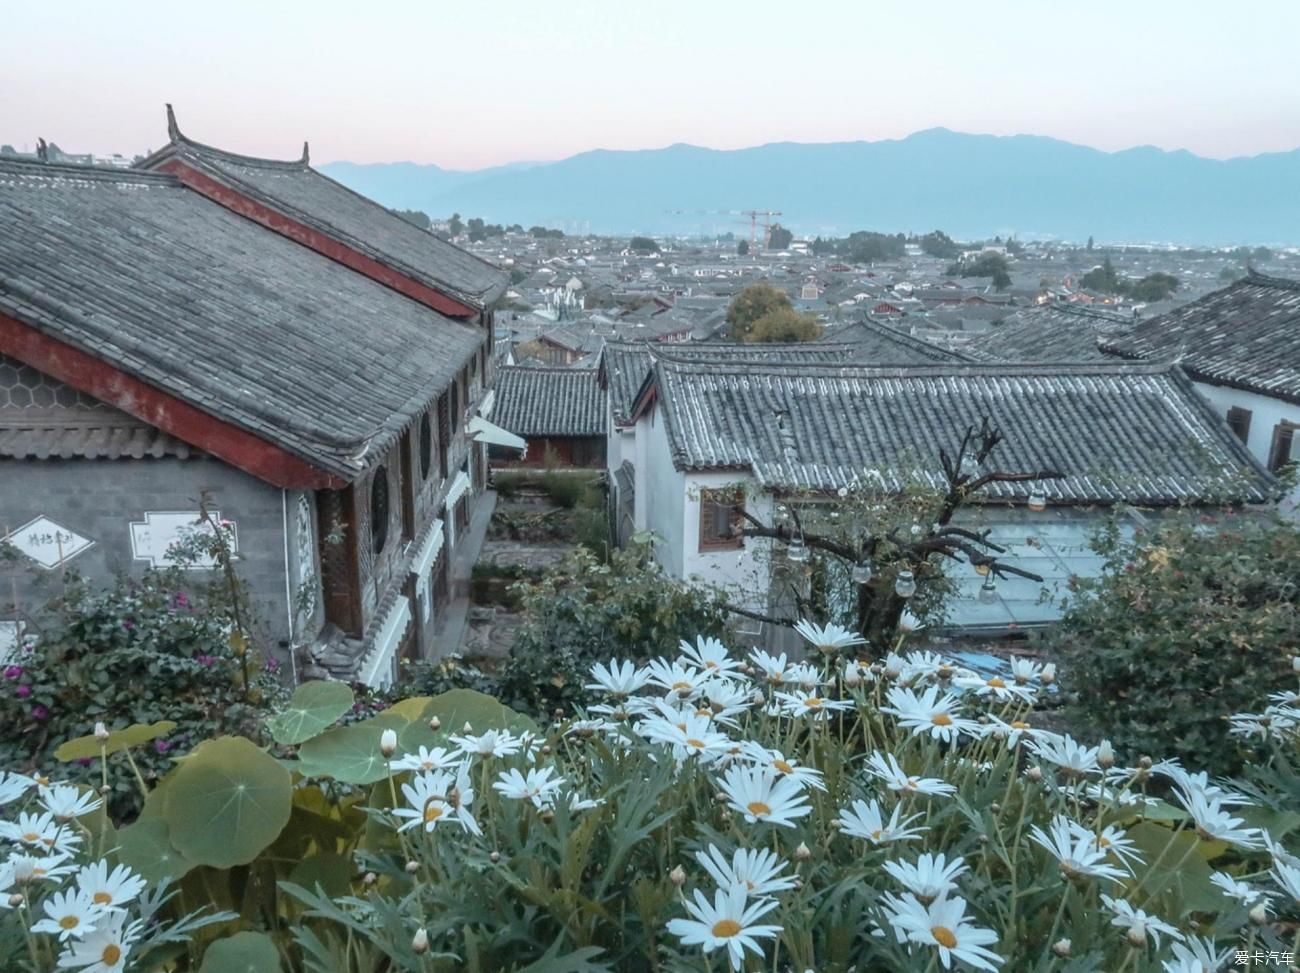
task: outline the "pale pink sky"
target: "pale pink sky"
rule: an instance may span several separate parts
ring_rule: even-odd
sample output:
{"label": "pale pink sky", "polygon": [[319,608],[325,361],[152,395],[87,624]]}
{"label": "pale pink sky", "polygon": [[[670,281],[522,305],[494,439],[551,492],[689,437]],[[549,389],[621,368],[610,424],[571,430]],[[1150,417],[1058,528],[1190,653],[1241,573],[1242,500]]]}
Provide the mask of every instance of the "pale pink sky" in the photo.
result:
{"label": "pale pink sky", "polygon": [[311,139],[313,161],[418,161],[459,168],[559,158],[592,148],[647,148],[682,142],[726,149],[784,140],[816,142],[899,137],[935,125],[971,132],[1044,134],[1109,150],[1147,143],[1220,158],[1300,147],[1300,61],[1293,48],[1300,31],[1300,2],[1270,0],[1234,5],[1208,0],[981,0],[803,0],[799,3],[725,0],[569,0],[371,1],[229,0],[221,4],[65,2],[9,4],[0,36],[0,140],[26,149],[39,135],[70,151],[138,153],[165,142],[163,102],[172,101],[187,135],[237,151],[274,157],[296,157],[303,139]]}

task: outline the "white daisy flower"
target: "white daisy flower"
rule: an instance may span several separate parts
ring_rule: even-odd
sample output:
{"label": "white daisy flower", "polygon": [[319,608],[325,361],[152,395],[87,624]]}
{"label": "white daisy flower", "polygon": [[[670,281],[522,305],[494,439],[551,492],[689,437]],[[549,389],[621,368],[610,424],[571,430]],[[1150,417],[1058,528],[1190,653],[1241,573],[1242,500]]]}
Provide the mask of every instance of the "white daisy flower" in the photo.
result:
{"label": "white daisy flower", "polygon": [[744,817],[748,823],[764,822],[785,827],[794,827],[794,821],[811,813],[812,808],[805,803],[807,799],[799,782],[788,777],[780,777],[765,768],[734,766],[727,770],[719,787],[733,809]]}
{"label": "white daisy flower", "polygon": [[570,791],[568,797],[568,804],[569,810],[575,812],[594,809],[606,803],[603,798],[583,798],[575,791]]}
{"label": "white daisy flower", "polygon": [[46,917],[31,926],[32,931],[56,935],[61,942],[72,938],[81,938],[95,929],[97,921],[106,917],[107,913],[103,907],[96,905],[89,894],[79,890],[56,891],[41,903]]}
{"label": "white daisy flower", "polygon": [[900,899],[886,894],[887,910],[886,916],[891,926],[913,943],[936,948],[941,965],[946,969],[951,968],[954,959],[978,969],[994,971],[1004,962],[1003,958],[986,947],[999,939],[995,932],[970,924],[965,917],[966,901],[959,897],[950,899],[941,897],[926,906],[910,893],[905,893]]}
{"label": "white daisy flower", "polygon": [[884,821],[882,810],[877,800],[857,800],[847,809],[842,809],[835,823],[840,831],[850,836],[864,839],[878,846],[890,843],[913,840],[930,829],[926,827],[910,827],[911,823],[924,817],[920,812],[900,820],[901,804],[895,805],[888,821]]}
{"label": "white daisy flower", "polygon": [[727,736],[714,728],[711,715],[680,714],[678,719],[655,717],[644,720],[636,726],[636,732],[649,740],[673,747],[674,755],[679,761],[692,756],[706,758],[728,748],[730,742]]}
{"label": "white daisy flower", "polygon": [[713,711],[716,719],[733,716],[749,709],[756,702],[753,687],[740,680],[716,677],[707,681],[702,688],[702,694]]}
{"label": "white daisy flower", "polygon": [[519,752],[523,742],[506,731],[490,730],[480,735],[451,736],[450,741],[458,746],[463,753],[473,756],[484,757],[503,757],[513,755]]}
{"label": "white daisy flower", "polygon": [[740,889],[752,897],[761,897],[795,888],[796,876],[779,876],[785,865],[774,852],[768,849],[736,849],[730,862],[716,846],[711,844],[706,851],[696,851],[695,857],[722,890]]}
{"label": "white daisy flower", "polygon": [[103,908],[118,908],[133,901],[144,891],[146,884],[144,879],[134,874],[127,865],[118,865],[110,873],[107,861],[99,860],[82,867],[75,878],[77,888],[90,897],[94,904]]}
{"label": "white daisy flower", "polygon": [[876,677],[870,661],[860,659],[845,662],[842,672],[842,679],[845,685],[851,689],[869,683],[874,682]]}
{"label": "white daisy flower", "polygon": [[956,676],[958,666],[937,653],[927,650],[909,652],[903,659],[902,679],[909,684],[920,684]]}
{"label": "white daisy flower", "polygon": [[887,654],[883,664],[883,674],[887,679],[896,680],[901,679],[908,670],[908,662],[900,655],[892,651]]}
{"label": "white daisy flower", "polygon": [[830,623],[823,626],[816,625],[802,618],[795,626],[795,631],[808,642],[810,646],[819,652],[827,654],[833,653],[841,649],[866,644],[866,640],[859,634],[836,624]]}
{"label": "white daisy flower", "polygon": [[875,752],[868,756],[865,767],[866,773],[883,781],[888,788],[902,794],[919,794],[931,796],[945,796],[955,793],[956,788],[940,779],[912,777],[905,773],[892,753]]}
{"label": "white daisy flower", "polygon": [[1223,871],[1214,871],[1210,877],[1210,881],[1228,897],[1246,908],[1250,908],[1260,901],[1267,903],[1270,897],[1268,893],[1253,887],[1247,883],[1239,880]]}
{"label": "white daisy flower", "polygon": [[0,770],[0,805],[6,805],[25,795],[33,785],[32,779],[24,775]]}
{"label": "white daisy flower", "polygon": [[1069,878],[1080,876],[1103,878],[1119,881],[1127,877],[1127,872],[1107,862],[1107,852],[1099,848],[1093,833],[1064,815],[1057,815],[1053,819],[1048,833],[1036,826],[1031,829],[1030,838],[1056,858],[1063,876]]}
{"label": "white daisy flower", "polygon": [[1262,741],[1270,739],[1282,739],[1297,728],[1300,711],[1293,716],[1284,709],[1271,707],[1262,714],[1244,713],[1234,714],[1230,719],[1229,734],[1249,740],[1256,738]]}
{"label": "white daisy flower", "polygon": [[565,736],[577,736],[587,738],[597,735],[602,735],[619,731],[619,724],[605,719],[579,719],[571,722],[565,731]]}
{"label": "white daisy flower", "polygon": [[1142,863],[1142,859],[1133,840],[1127,837],[1127,833],[1117,825],[1107,825],[1100,833],[1093,833],[1093,839],[1098,850],[1114,856],[1129,866]]}
{"label": "white daisy flower", "polygon": [[814,768],[799,765],[796,759],[787,757],[779,750],[769,749],[754,741],[745,741],[741,746],[741,754],[756,765],[767,768],[780,776],[790,777],[801,784],[824,792],[826,788],[821,772]]}
{"label": "white daisy flower", "polygon": [[80,969],[85,973],[121,973],[125,968],[132,946],[143,930],[143,923],[137,921],[127,926],[127,914],[123,912],[109,912],[92,932],[85,935],[81,940],[70,943],[68,949],[60,956],[57,966],[61,969]]}
{"label": "white daisy flower", "polygon": [[1273,867],[1269,873],[1279,886],[1293,901],[1296,905],[1300,907],[1300,865],[1295,864],[1294,860],[1290,863],[1275,859]]}
{"label": "white daisy flower", "polygon": [[391,763],[393,771],[419,771],[454,770],[460,765],[464,754],[463,750],[452,750],[442,747],[428,748],[420,745],[417,752],[406,754]]}
{"label": "white daisy flower", "polygon": [[1201,937],[1189,937],[1183,942],[1174,941],[1171,945],[1173,958],[1162,961],[1163,973],[1220,973],[1234,956],[1234,948],[1217,951],[1213,940]]}
{"label": "white daisy flower", "polygon": [[1019,684],[1014,681],[1009,682],[1000,676],[983,677],[976,674],[955,677],[954,685],[979,697],[990,697],[1001,702],[1016,700],[1028,701],[1033,699],[1036,693],[1033,687]]}
{"label": "white daisy flower", "polygon": [[1098,759],[1100,747],[1087,747],[1079,743],[1068,735],[1035,739],[1031,744],[1032,752],[1038,757],[1055,765],[1065,777],[1080,777],[1101,771]]}
{"label": "white daisy flower", "polygon": [[0,868],[0,873],[3,877],[2,887],[7,889],[17,885],[26,885],[39,881],[50,881],[70,874],[77,869],[75,864],[65,864],[70,856],[65,853],[54,853],[46,856],[39,857],[22,854],[13,854]]}
{"label": "white daisy flower", "polygon": [[726,646],[717,639],[698,636],[694,645],[684,640],[680,640],[679,647],[682,658],[690,665],[696,667],[713,676],[721,676],[739,668],[741,664],[738,660],[730,658]]}
{"label": "white daisy flower", "polygon": [[759,919],[779,905],[775,900],[761,900],[750,902],[742,889],[733,888],[729,890],[717,890],[712,905],[698,889],[694,891],[694,901],[687,900],[683,903],[691,919],[676,918],[667,922],[667,931],[681,940],[684,945],[701,945],[706,955],[719,948],[726,948],[732,969],[743,969],[746,950],[760,957],[765,953],[758,939],[775,938],[781,931],[781,926],[757,923]]}
{"label": "white daisy flower", "polygon": [[1158,947],[1161,933],[1175,940],[1181,940],[1184,936],[1177,928],[1122,899],[1116,899],[1102,893],[1101,900],[1114,914],[1111,920],[1111,925],[1124,929],[1128,942],[1135,947],[1145,945],[1148,932]]}
{"label": "white daisy flower", "polygon": [[529,768],[525,775],[515,768],[499,774],[492,788],[504,797],[513,800],[530,800],[539,810],[550,803],[553,793],[564,785],[565,779],[556,775],[555,767],[544,768]]}
{"label": "white daisy flower", "polygon": [[1032,740],[1039,739],[1057,738],[1058,735],[1046,730],[1036,728],[1026,720],[1020,719],[1005,721],[992,714],[988,715],[989,722],[981,727],[981,736],[986,738],[990,736],[1000,740],[1005,740],[1008,747],[1013,749],[1026,739]]}
{"label": "white daisy flower", "polygon": [[757,669],[762,680],[772,685],[780,685],[784,683],[789,664],[786,654],[782,653],[778,656],[773,656],[756,648],[751,651],[749,658],[752,665]]}
{"label": "white daisy flower", "polygon": [[887,699],[890,705],[881,707],[881,711],[896,715],[900,726],[911,730],[914,735],[927,735],[952,744],[959,740],[962,733],[972,736],[981,735],[980,725],[973,720],[961,716],[958,698],[931,685],[918,696],[911,688],[893,687],[888,690]]}
{"label": "white daisy flower", "polygon": [[468,811],[468,805],[473,802],[474,793],[469,784],[467,767],[461,764],[455,777],[448,771],[420,772],[400,788],[410,807],[394,808],[394,815],[408,820],[398,829],[404,831],[421,825],[426,832],[431,832],[444,821],[456,820],[461,827],[475,834],[480,833],[478,826]]}
{"label": "white daisy flower", "polygon": [[646,669],[638,667],[632,662],[613,659],[607,666],[599,663],[593,665],[590,670],[591,677],[594,681],[583,688],[595,691],[602,691],[616,698],[627,698],[649,683],[650,674]]}
{"label": "white daisy flower", "polygon": [[1013,656],[1009,660],[1009,671],[1014,682],[1018,685],[1028,685],[1038,680],[1043,672],[1043,665],[1030,659]]}
{"label": "white daisy flower", "polygon": [[820,671],[810,663],[798,663],[787,670],[785,681],[787,685],[797,686],[806,691],[812,691],[818,689],[823,683]]}
{"label": "white daisy flower", "polygon": [[15,842],[49,851],[71,852],[81,843],[81,839],[69,826],[56,822],[53,815],[48,812],[39,814],[28,812],[20,812],[17,821],[11,822],[0,821],[0,836]]}
{"label": "white daisy flower", "polygon": [[703,670],[683,665],[675,661],[670,663],[662,659],[657,659],[647,663],[648,683],[662,689],[670,696],[674,696],[680,699],[693,699],[699,694],[703,686],[710,676]]}
{"label": "white daisy flower", "polygon": [[1175,786],[1175,792],[1195,824],[1197,833],[1205,840],[1221,840],[1245,849],[1256,849],[1264,847],[1260,829],[1252,827],[1242,827],[1244,820],[1233,816],[1227,811],[1220,796],[1211,797],[1199,790]]}
{"label": "white daisy flower", "polygon": [[1152,767],[1152,772],[1162,773],[1174,781],[1177,787],[1187,792],[1197,792],[1206,798],[1216,800],[1224,806],[1241,805],[1249,805],[1254,802],[1244,796],[1228,790],[1210,781],[1207,772],[1190,773],[1175,761],[1171,760]]}
{"label": "white daisy flower", "polygon": [[792,693],[778,692],[774,696],[782,705],[782,715],[793,717],[807,717],[814,720],[827,719],[832,711],[842,711],[854,708],[855,704],[852,700],[832,699],[821,696],[814,692],[796,690]]}
{"label": "white daisy flower", "polygon": [[915,863],[899,861],[885,861],[881,867],[898,882],[924,902],[935,899],[957,889],[956,878],[969,870],[963,860],[958,858],[948,863],[944,854],[933,855],[926,853],[920,856]]}

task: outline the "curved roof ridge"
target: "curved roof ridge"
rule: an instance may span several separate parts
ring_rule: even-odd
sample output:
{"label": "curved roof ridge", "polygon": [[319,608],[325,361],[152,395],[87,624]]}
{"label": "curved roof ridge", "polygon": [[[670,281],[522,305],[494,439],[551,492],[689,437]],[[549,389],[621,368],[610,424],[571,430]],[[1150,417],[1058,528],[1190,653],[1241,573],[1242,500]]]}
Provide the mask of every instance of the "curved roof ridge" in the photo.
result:
{"label": "curved roof ridge", "polygon": [[304,169],[309,167],[309,152],[308,143],[304,141],[302,154],[298,160],[276,160],[234,153],[199,142],[183,134],[180,130],[175,117],[173,106],[167,102],[166,107],[169,138],[173,144],[198,150],[240,164],[259,166],[267,168],[292,169]]}
{"label": "curved roof ridge", "polygon": [[1252,267],[1248,267],[1246,277],[1240,281],[1260,285],[1277,287],[1292,290],[1300,290],[1300,280],[1263,274]]}

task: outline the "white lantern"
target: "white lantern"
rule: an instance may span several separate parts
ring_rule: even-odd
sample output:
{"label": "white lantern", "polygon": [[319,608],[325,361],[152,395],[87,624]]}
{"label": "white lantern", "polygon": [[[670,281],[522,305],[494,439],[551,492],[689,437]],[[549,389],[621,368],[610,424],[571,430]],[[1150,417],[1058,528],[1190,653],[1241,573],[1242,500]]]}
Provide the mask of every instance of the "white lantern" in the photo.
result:
{"label": "white lantern", "polygon": [[909,570],[904,570],[899,572],[896,578],[894,589],[896,594],[900,597],[905,599],[910,598],[915,594],[917,587],[913,572]]}

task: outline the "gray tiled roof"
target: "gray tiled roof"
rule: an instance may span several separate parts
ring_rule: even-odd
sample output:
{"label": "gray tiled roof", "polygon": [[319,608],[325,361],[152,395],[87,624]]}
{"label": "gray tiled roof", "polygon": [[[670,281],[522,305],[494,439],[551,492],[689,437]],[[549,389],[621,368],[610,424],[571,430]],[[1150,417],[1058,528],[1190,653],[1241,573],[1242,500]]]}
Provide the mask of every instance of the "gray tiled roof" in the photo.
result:
{"label": "gray tiled roof", "polygon": [[1233,386],[1300,404],[1300,282],[1253,273],[1227,287],[1140,323],[1125,337],[1104,341],[1102,350],[1127,358],[1178,361],[1193,378],[1215,384]]}
{"label": "gray tiled roof", "polygon": [[791,361],[814,362],[832,364],[854,359],[858,347],[822,342],[786,343],[689,342],[665,344],[659,343],[606,341],[599,370],[609,393],[613,417],[616,424],[626,424],[630,421],[632,406],[651,369],[651,348],[681,360],[702,361],[723,361],[753,363]]}
{"label": "gray tiled roof", "polygon": [[[1141,365],[971,365],[895,368],[701,364],[657,358],[654,377],[674,463],[680,470],[751,470],[761,483],[778,490],[831,490],[858,482],[897,491],[911,475],[939,485],[938,448],[954,449],[964,430],[987,417],[1007,437],[997,453],[999,468],[1014,470],[1057,469],[1067,478],[1044,483],[1044,492],[1052,502],[1167,504],[1225,498],[1266,501],[1273,482],[1176,367]],[[1023,484],[993,484],[987,496],[993,501],[1023,499],[1031,491]]]}
{"label": "gray tiled roof", "polygon": [[994,325],[966,350],[970,356],[984,360],[1019,362],[1085,362],[1106,360],[1107,356],[1100,350],[1098,342],[1104,338],[1117,339],[1136,323],[1131,316],[1095,309],[1082,304],[1055,302],[1018,311],[1000,324]]}
{"label": "gray tiled roof", "polygon": [[955,363],[969,360],[964,355],[939,347],[892,326],[868,318],[849,323],[828,331],[823,340],[839,344],[851,344],[855,346],[851,360],[865,364],[880,365],[919,365],[935,363]]}
{"label": "gray tiled roof", "polygon": [[492,415],[492,422],[522,437],[571,437],[604,436],[607,428],[606,398],[593,368],[505,367],[497,370],[495,404]]}
{"label": "gray tiled roof", "polygon": [[449,319],[282,236],[275,234],[187,189],[169,175],[0,160],[0,311],[298,456],[316,468],[350,480],[370,466],[474,354],[484,338],[477,329]]}
{"label": "gray tiled roof", "polygon": [[374,202],[311,168],[306,161],[273,161],[233,154],[189,140],[176,131],[171,144],[144,161],[143,166],[152,168],[175,156],[233,186],[246,195],[357,249],[361,252],[472,307],[482,308],[499,298],[508,284],[508,274],[482,259],[411,224]]}

